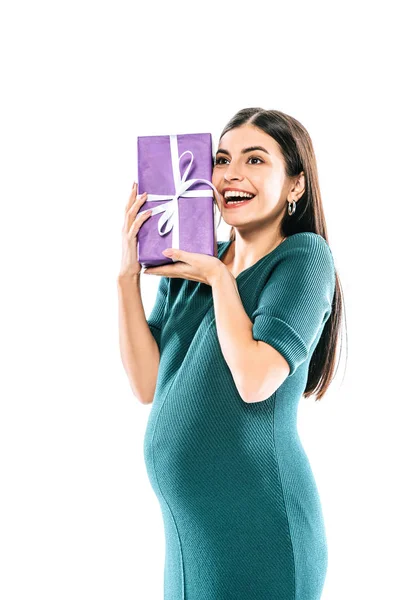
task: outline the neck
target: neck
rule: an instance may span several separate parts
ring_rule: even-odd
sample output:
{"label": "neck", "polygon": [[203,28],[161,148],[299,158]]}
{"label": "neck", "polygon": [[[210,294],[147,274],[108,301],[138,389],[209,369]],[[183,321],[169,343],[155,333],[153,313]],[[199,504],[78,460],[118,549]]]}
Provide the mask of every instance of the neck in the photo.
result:
{"label": "neck", "polygon": [[234,273],[238,273],[254,264],[261,258],[273,250],[287,238],[279,233],[274,235],[267,243],[263,237],[258,234],[257,238],[257,242],[240,237],[236,231],[236,236],[230,245],[224,262],[230,269]]}

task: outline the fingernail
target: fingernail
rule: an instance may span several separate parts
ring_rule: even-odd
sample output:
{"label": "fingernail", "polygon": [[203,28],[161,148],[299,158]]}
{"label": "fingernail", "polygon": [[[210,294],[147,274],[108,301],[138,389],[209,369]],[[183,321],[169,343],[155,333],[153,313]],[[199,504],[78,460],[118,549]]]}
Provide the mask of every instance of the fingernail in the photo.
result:
{"label": "fingernail", "polygon": [[136,182],[134,180],[133,184],[132,189],[136,186]]}

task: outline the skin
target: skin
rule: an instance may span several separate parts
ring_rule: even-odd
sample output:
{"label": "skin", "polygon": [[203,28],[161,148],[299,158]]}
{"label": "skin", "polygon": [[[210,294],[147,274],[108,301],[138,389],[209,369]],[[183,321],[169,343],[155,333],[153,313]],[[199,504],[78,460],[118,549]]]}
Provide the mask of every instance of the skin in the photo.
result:
{"label": "skin", "polygon": [[[285,174],[284,160],[278,144],[273,138],[253,125],[244,125],[228,132],[221,138],[216,155],[216,163],[213,171],[212,182],[221,195],[224,187],[235,187],[257,195],[252,201],[232,210],[224,208],[221,197],[216,199],[220,211],[225,222],[235,228],[236,238],[223,258],[223,262],[236,277],[242,270],[251,266],[281,243],[284,239],[280,231],[280,223],[289,207],[286,203],[299,200],[305,189],[304,171],[295,178],[288,178]],[[263,146],[269,154],[258,150],[241,155],[241,150],[251,146]],[[219,152],[219,149],[227,150],[229,155]]]}

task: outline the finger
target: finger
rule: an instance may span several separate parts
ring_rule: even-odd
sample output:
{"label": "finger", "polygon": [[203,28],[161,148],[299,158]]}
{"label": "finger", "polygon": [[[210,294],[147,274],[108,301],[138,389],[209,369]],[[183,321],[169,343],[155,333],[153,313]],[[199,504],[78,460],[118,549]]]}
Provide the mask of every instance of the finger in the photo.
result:
{"label": "finger", "polygon": [[190,258],[190,255],[194,254],[180,249],[168,248],[164,250],[163,249],[162,253],[169,258],[173,258],[175,261],[179,261],[184,262],[188,264],[193,264],[193,259]]}
{"label": "finger", "polygon": [[169,267],[165,269],[160,269],[158,266],[156,271],[155,268],[143,268],[143,274],[150,274],[168,277],[171,278],[187,279],[193,281],[202,283],[206,283],[205,279],[200,278],[196,275],[191,273],[184,269],[183,265],[179,265],[178,262],[174,268]]}
{"label": "finger", "polygon": [[128,201],[125,207],[125,211],[127,211],[135,200],[136,198],[138,185],[135,181],[134,183],[131,192],[129,196]]}
{"label": "finger", "polygon": [[147,200],[148,196],[147,192],[143,192],[145,193],[140,194],[133,203],[131,207],[128,209],[128,213],[131,213],[135,211],[135,209],[139,210],[140,206]]}
{"label": "finger", "polygon": [[133,217],[133,221],[140,209],[141,205],[143,205],[147,198],[147,194],[146,192],[140,195],[139,195],[130,208],[126,211],[125,216],[124,228],[128,231],[132,224],[132,215]]}
{"label": "finger", "polygon": [[144,268],[143,270],[144,274],[152,274],[162,276],[180,278],[185,277],[185,275],[181,265],[167,265],[159,267],[161,266],[149,268]]}
{"label": "finger", "polygon": [[151,209],[147,210],[149,211],[144,211],[137,215],[130,227],[128,231],[128,235],[130,236],[132,235],[136,236],[138,231],[145,220],[151,216]]}
{"label": "finger", "polygon": [[[145,211],[144,211],[138,215],[137,216],[129,227],[129,229],[127,225],[127,218],[125,221],[124,225],[122,229],[122,232],[131,235],[133,232],[136,236],[136,234],[141,225],[146,219],[147,218],[151,216],[151,209],[149,212]],[[135,232],[134,229],[135,223],[138,225],[137,229]]]}

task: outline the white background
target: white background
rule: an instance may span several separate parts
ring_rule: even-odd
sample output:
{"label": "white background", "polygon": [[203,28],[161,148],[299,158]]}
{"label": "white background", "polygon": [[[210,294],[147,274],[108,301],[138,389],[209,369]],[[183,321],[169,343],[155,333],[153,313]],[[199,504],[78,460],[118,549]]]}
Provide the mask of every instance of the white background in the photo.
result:
{"label": "white background", "polygon": [[[119,354],[116,277],[119,269],[124,208],[137,173],[136,135],[212,132],[215,148],[224,125],[240,108],[255,106],[280,110],[297,118],[309,130],[316,153],[330,245],[343,288],[345,303],[341,362],[334,382],[322,401],[300,400],[298,429],[313,468],[323,505],[329,544],[329,568],[322,600],[400,598],[398,496],[393,488],[398,478],[398,344],[399,130],[397,82],[399,44],[394,2],[199,3],[109,2],[12,2],[0,14],[1,73],[1,298],[0,539],[1,599],[86,600],[163,599],[164,533],[160,509],[146,474],[142,450],[144,433],[150,409],[133,397]],[[141,276],[146,314],[150,314],[159,277]],[[229,228],[222,221],[217,239],[228,239]]]}

